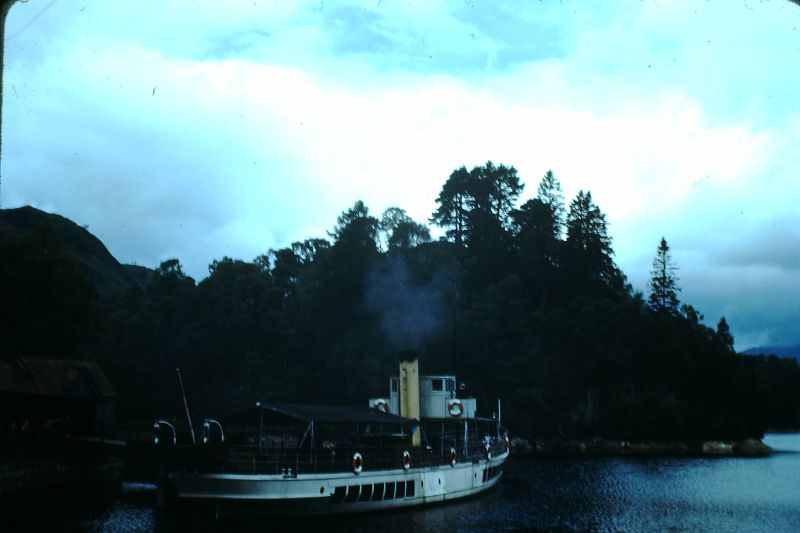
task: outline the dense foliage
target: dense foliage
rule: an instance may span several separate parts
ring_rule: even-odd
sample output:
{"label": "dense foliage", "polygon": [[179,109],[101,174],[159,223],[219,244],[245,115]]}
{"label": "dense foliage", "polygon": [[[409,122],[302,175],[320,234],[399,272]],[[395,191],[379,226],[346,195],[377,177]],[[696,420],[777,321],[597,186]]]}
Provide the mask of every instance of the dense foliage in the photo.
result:
{"label": "dense foliage", "polygon": [[536,197],[516,206],[523,187],[515,168],[488,162],[471,170],[457,168],[444,183],[430,221],[441,227],[444,238],[432,242],[429,229],[394,206],[377,219],[361,201],[340,215],[328,239],[314,238],[268,252],[249,263],[225,257],[210,264],[208,277],[198,283],[185,274],[178,260],[162,262],[149,286],[100,297],[45,237],[3,240],[0,270],[5,295],[4,354],[25,353],[98,358],[118,388],[121,417],[145,419],[179,413],[175,368],[180,366],[194,409],[200,415],[218,415],[256,401],[325,402],[364,405],[369,396],[384,396],[400,349],[419,349],[424,372],[455,373],[479,399],[479,410],[489,415],[500,396],[505,424],[518,434],[546,436],[600,436],[630,439],[740,438],[761,435],[766,427],[800,427],[800,371],[795,361],[737,356],[728,324],[721,318],[716,330],[705,326],[697,309],[678,303],[676,279],[663,238],[657,250],[650,298],[634,292],[615,263],[607,220],[588,192],[581,191],[566,207],[557,178],[549,171],[540,182]]}

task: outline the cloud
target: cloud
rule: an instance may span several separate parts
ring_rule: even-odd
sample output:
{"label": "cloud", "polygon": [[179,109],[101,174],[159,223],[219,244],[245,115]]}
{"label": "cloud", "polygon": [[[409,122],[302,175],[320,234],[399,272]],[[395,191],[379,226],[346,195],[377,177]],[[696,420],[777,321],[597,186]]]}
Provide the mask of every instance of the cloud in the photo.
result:
{"label": "cloud", "polygon": [[800,228],[795,220],[785,218],[758,225],[754,228],[746,230],[737,237],[742,242],[748,243],[747,247],[728,246],[724,248],[710,251],[711,264],[774,269],[789,274],[800,273],[800,254],[798,254],[798,243],[800,243]]}

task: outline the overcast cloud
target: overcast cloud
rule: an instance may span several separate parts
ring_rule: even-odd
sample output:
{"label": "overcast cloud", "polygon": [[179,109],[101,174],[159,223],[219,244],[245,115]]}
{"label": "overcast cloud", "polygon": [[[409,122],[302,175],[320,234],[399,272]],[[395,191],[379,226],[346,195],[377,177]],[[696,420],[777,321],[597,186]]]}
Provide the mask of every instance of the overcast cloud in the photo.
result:
{"label": "overcast cloud", "polygon": [[800,197],[800,122],[800,7],[786,1],[758,2],[633,1],[594,6],[588,2],[399,2],[390,0],[244,3],[57,1],[32,1],[13,5],[6,25],[1,207],[32,205],[88,225],[120,261],[155,266],[162,260],[177,256],[195,278],[205,277],[210,260],[226,255],[246,259],[296,240],[326,235],[339,213],[361,198],[376,215],[395,204],[424,222],[445,179],[454,168],[492,161],[515,165],[527,186],[523,199],[532,196],[543,173],[552,168],[569,198],[587,188],[609,218],[617,261],[637,289],[644,291],[660,236],[668,238],[681,280],[681,299],[698,307],[712,327],[725,314],[740,348],[800,342]]}

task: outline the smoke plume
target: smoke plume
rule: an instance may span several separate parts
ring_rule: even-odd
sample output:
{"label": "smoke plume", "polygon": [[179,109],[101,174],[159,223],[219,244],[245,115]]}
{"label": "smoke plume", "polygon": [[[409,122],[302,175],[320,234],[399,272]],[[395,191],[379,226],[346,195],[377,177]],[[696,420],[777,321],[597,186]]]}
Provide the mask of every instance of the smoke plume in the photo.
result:
{"label": "smoke plume", "polygon": [[381,328],[395,350],[418,350],[441,333],[449,322],[451,310],[448,304],[453,282],[443,275],[434,276],[429,282],[422,284],[415,283],[410,274],[403,258],[391,256],[380,260],[367,277],[365,304],[367,309],[380,315]]}

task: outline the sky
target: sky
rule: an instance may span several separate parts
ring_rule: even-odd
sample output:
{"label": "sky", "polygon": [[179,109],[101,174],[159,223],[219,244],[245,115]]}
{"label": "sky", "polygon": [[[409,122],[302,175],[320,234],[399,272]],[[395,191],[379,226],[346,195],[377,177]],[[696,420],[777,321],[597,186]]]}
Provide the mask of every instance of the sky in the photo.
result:
{"label": "sky", "polygon": [[589,190],[608,219],[616,259],[635,289],[645,293],[659,239],[666,237],[678,272],[681,300],[697,307],[712,328],[725,315],[739,348],[800,344],[800,6],[787,0],[585,1],[439,1],[189,2],[32,0],[12,6],[5,27],[0,208],[32,206],[70,218],[100,238],[119,261],[153,267],[175,256],[198,281],[208,275],[208,263],[224,256],[250,260],[270,249],[313,237],[326,237],[340,213],[361,198],[376,216],[389,206],[403,207],[416,221],[428,220],[442,185],[454,168],[493,162],[515,166],[526,187],[520,201],[535,196],[540,177],[550,168],[561,183],[568,203],[580,190]]}

